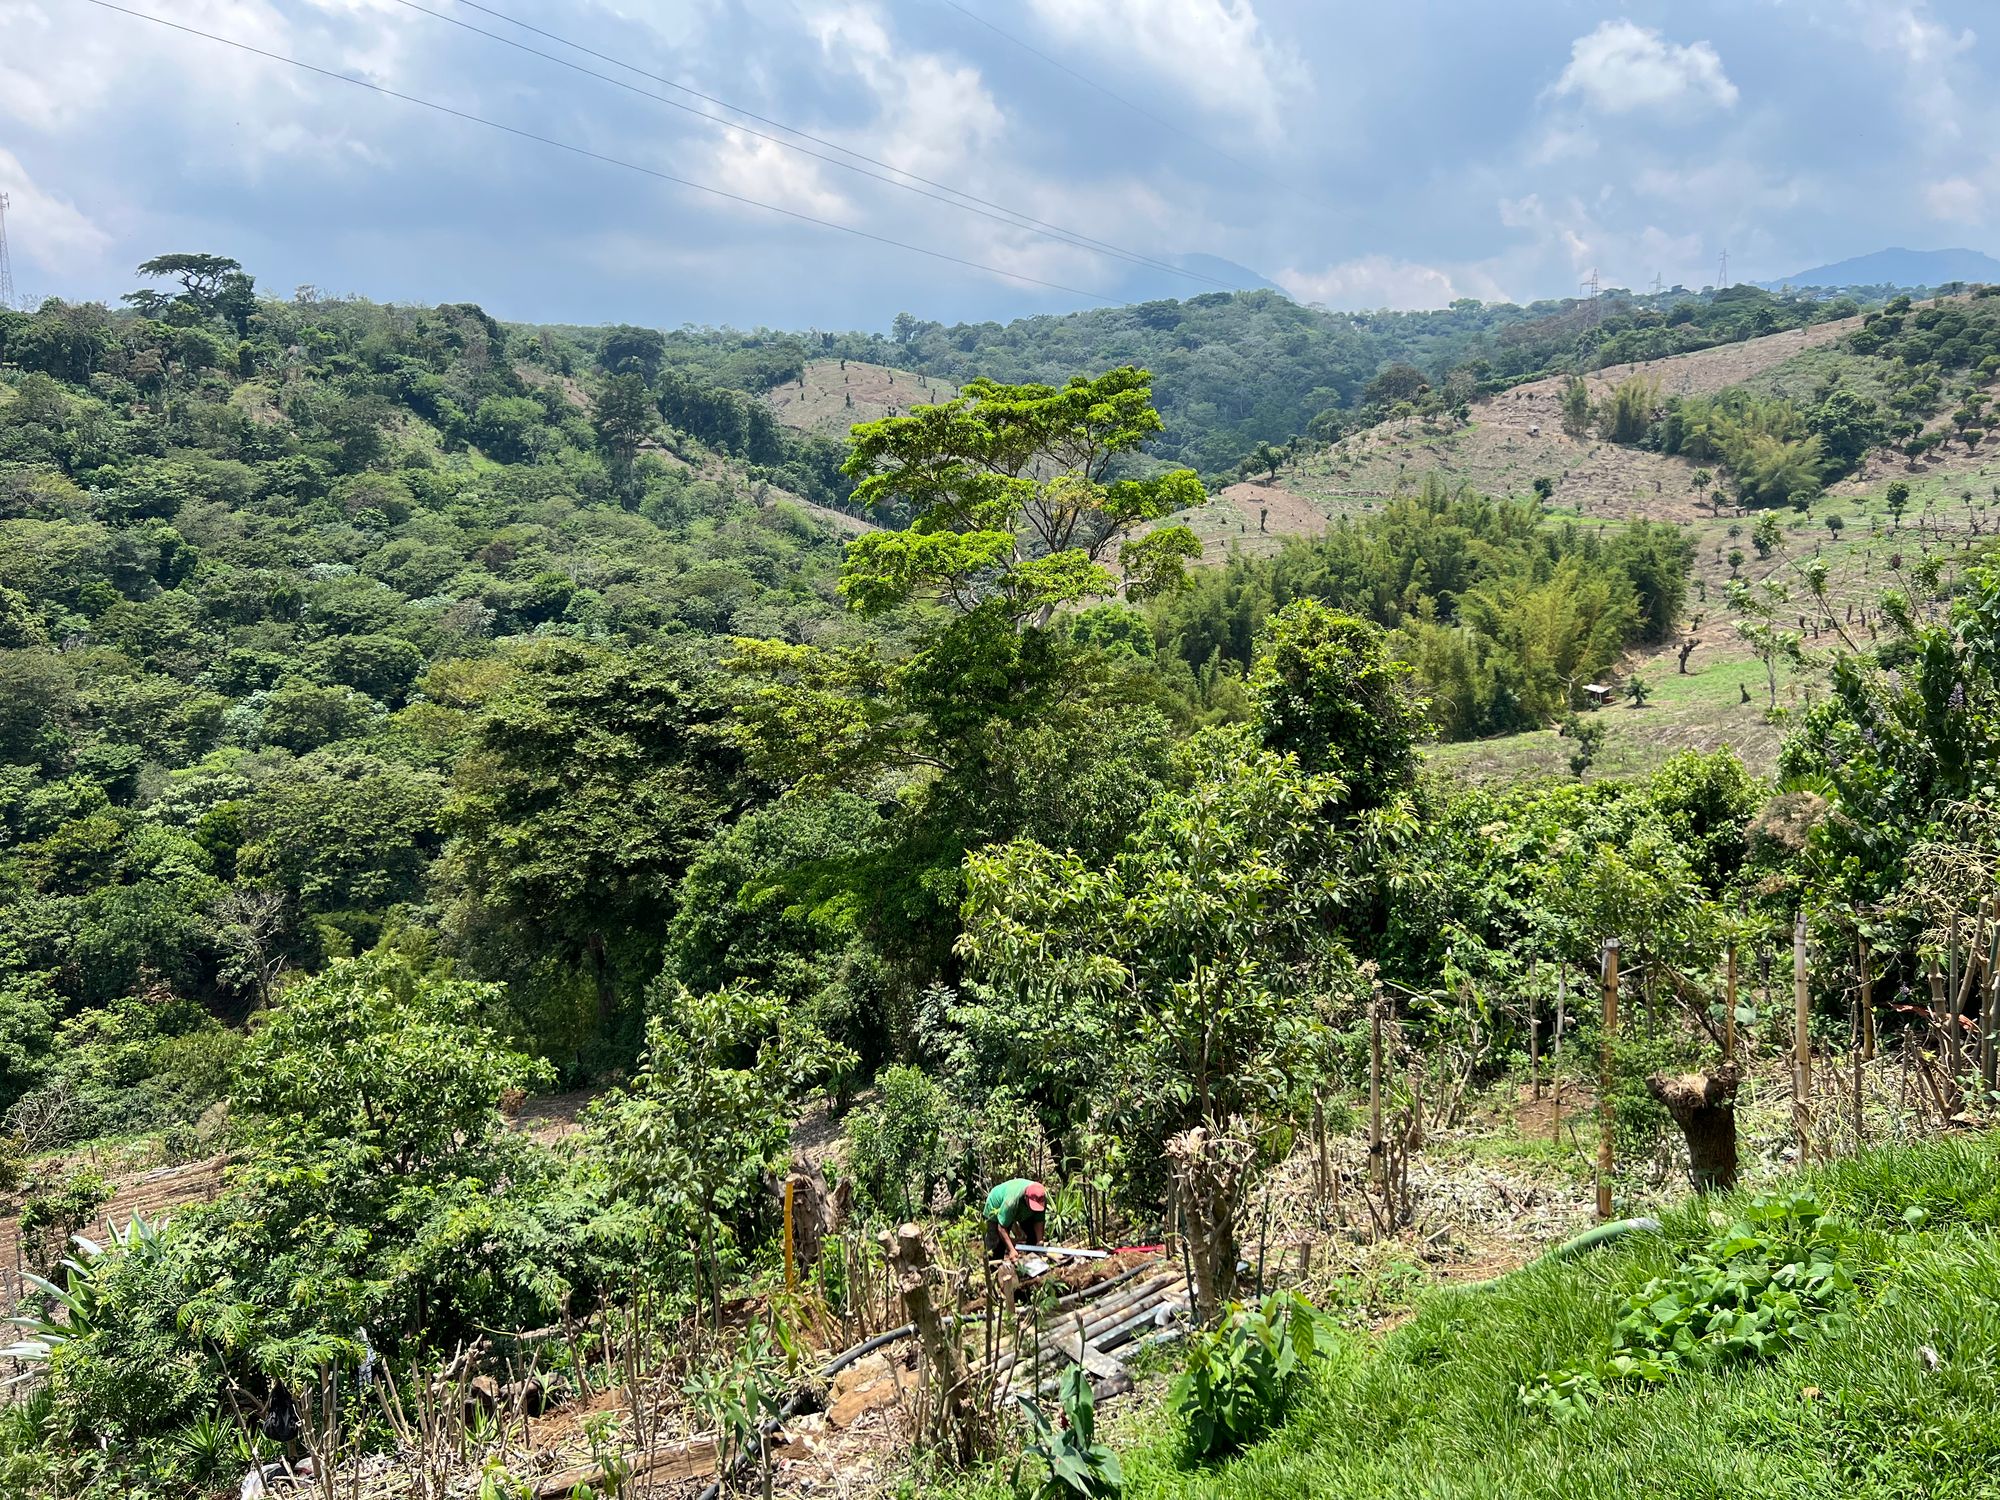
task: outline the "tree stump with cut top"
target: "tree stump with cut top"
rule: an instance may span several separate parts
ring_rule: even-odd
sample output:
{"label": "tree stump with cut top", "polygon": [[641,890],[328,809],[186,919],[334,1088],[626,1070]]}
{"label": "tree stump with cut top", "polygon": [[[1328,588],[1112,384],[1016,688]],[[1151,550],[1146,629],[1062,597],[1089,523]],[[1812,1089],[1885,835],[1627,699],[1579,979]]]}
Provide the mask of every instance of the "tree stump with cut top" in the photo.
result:
{"label": "tree stump with cut top", "polygon": [[1689,1150],[1691,1178],[1697,1192],[1723,1192],[1736,1185],[1738,1162],[1737,1130],[1734,1103],[1742,1078],[1736,1066],[1727,1064],[1712,1073],[1654,1074],[1647,1079],[1648,1090],[1667,1110],[1682,1131]]}

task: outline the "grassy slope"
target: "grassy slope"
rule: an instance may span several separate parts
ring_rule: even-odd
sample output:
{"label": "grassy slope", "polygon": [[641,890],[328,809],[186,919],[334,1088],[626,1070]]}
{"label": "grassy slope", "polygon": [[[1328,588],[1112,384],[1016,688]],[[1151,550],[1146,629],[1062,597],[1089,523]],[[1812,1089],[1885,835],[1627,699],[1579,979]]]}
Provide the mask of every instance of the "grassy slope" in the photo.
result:
{"label": "grassy slope", "polygon": [[941,402],[956,396],[958,390],[951,382],[854,360],[825,359],[808,362],[799,380],[773,388],[763,398],[778,421],[790,428],[845,440],[852,425],[910,411],[917,404]]}
{"label": "grassy slope", "polygon": [[[1668,1216],[1666,1232],[1564,1265],[1529,1267],[1485,1292],[1437,1290],[1378,1344],[1348,1341],[1320,1369],[1283,1429],[1230,1462],[1204,1467],[1184,1465],[1172,1416],[1156,1404],[1112,1426],[1127,1472],[1126,1500],[1192,1500],[1196,1497],[1475,1500],[1499,1496],[1569,1500],[1854,1497],[1988,1497],[2000,1495],[2000,1400],[1993,1381],[2000,1364],[2000,1142],[1991,1139],[1877,1151],[1806,1175],[1822,1199],[1863,1225],[1866,1278],[1859,1314],[1845,1327],[1822,1322],[1805,1341],[1764,1363],[1682,1378],[1606,1402],[1585,1417],[1559,1426],[1521,1411],[1516,1386],[1542,1370],[1585,1360],[1606,1347],[1620,1298],[1711,1237],[1730,1205],[1691,1204]],[[1903,1210],[1922,1203],[1932,1218],[1923,1233],[1904,1233]],[[1934,1372],[1919,1350],[1937,1354]]]}
{"label": "grassy slope", "polygon": [[[1732,549],[1747,555],[1741,576],[1754,584],[1785,577],[1814,556],[1827,561],[1836,608],[1856,607],[1858,642],[1867,642],[1857,616],[1896,580],[1889,560],[1900,553],[1907,567],[1926,551],[1963,547],[1977,524],[1984,539],[2000,534],[2000,452],[1969,453],[1955,444],[1914,472],[1900,458],[1879,458],[1838,486],[1804,518],[1785,512],[1786,555],[1758,560],[1749,537],[1756,515],[1716,514],[1694,496],[1687,481],[1695,466],[1680,459],[1561,434],[1559,380],[1528,384],[1476,404],[1470,425],[1444,433],[1387,423],[1285,470],[1277,482],[1232,485],[1200,509],[1172,518],[1192,524],[1212,561],[1238,548],[1251,555],[1275,554],[1287,535],[1317,535],[1340,515],[1364,516],[1398,488],[1415,486],[1431,471],[1495,495],[1525,495],[1538,474],[1558,481],[1549,509],[1551,524],[1601,525],[1644,517],[1686,525],[1698,548],[1687,623],[1700,643],[1682,676],[1674,643],[1629,658],[1619,676],[1643,675],[1656,692],[1643,709],[1621,703],[1603,715],[1608,732],[1592,776],[1645,773],[1678,749],[1733,747],[1754,771],[1771,771],[1785,728],[1773,719],[1765,672],[1743,641],[1725,601]],[[1590,379],[1595,392],[1636,371],[1658,379],[1663,392],[1709,392],[1739,383],[1761,392],[1807,398],[1832,376],[1871,390],[1880,364],[1830,346],[1856,324],[1849,321],[1599,373]],[[1548,730],[1435,748],[1432,761],[1460,776],[1497,781],[1566,773],[1570,746]],[[1823,661],[1804,672],[1780,671],[1776,707],[1789,712],[1807,704],[1823,679]],[[1890,519],[1883,496],[1896,477],[1910,483],[1913,495],[1900,529]],[[1839,644],[1828,634],[1807,644],[1812,651]],[[1844,523],[1837,537],[1825,527],[1832,514]]]}

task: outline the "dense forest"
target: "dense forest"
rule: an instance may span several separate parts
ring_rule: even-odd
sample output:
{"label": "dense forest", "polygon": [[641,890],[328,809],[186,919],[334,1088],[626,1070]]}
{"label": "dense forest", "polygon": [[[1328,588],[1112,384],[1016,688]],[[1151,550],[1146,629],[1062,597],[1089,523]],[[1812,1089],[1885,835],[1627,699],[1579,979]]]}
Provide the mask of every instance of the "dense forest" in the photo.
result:
{"label": "dense forest", "polygon": [[[1052,383],[1076,371],[1131,363],[1152,371],[1165,428],[1151,456],[1211,475],[1223,474],[1261,443],[1284,443],[1307,433],[1324,438],[1386,417],[1398,403],[1428,395],[1457,401],[1543,375],[1671,355],[1853,315],[1861,306],[1849,297],[1778,296],[1746,285],[1705,292],[1605,293],[1599,300],[1487,305],[1468,298],[1434,311],[1343,313],[1302,305],[1275,291],[1219,293],[998,324],[946,325],[899,315],[889,335],[686,329],[666,336],[668,366],[715,385],[761,392],[796,378],[810,359],[840,357],[878,362],[963,384],[974,377]],[[588,341],[598,332],[565,330]]]}
{"label": "dense forest", "polygon": [[[262,298],[234,261],[168,256],[126,310],[53,303],[0,322],[0,1092],[24,1251],[47,1280],[20,1346],[36,1391],[0,1421],[0,1475],[29,1496],[199,1495],[230,1479],[276,1410],[318,1391],[321,1453],[403,1452],[418,1438],[361,1379],[384,1362],[414,1391],[477,1340],[590,1325],[638,1360],[668,1348],[673,1390],[754,1449],[779,1318],[734,1342],[744,1289],[775,1275],[792,1125],[814,1100],[844,1144],[832,1170],[865,1224],[932,1207],[959,1229],[988,1184],[1035,1172],[1070,1222],[1156,1230],[1192,1131],[1241,1141],[1241,1181],[1315,1137],[1380,1057],[1381,995],[1394,992],[1414,1093],[1489,1083],[1541,1045],[1536,976],[1585,972],[1617,937],[1652,1024],[1628,1036],[1574,1014],[1572,1045],[1605,1049],[1605,1132],[1658,1141],[1667,1119],[1642,1079],[1707,1056],[1715,1017],[1694,999],[1726,959],[1763,972],[1795,941],[1843,956],[1864,940],[1882,996],[1929,993],[1942,928],[1977,915],[1995,881],[1992,769],[2000,738],[2000,575],[1971,564],[1941,604],[1886,606],[1880,643],[1838,655],[1825,696],[1788,724],[1781,787],[1760,782],[1728,751],[1680,754],[1645,779],[1470,789],[1424,767],[1425,742],[1564,720],[1581,679],[1680,623],[1690,546],[1671,525],[1588,532],[1547,524],[1534,502],[1424,488],[1274,559],[1207,569],[1174,514],[1204,493],[1195,467],[1365,391],[1389,354],[1507,374],[1733,330],[1836,306],[1727,295],[1580,330],[1544,309],[1335,320],[1262,293],[1078,316],[1060,331],[901,329],[907,361],[965,382],[964,399],[862,424],[831,453],[774,427],[745,392],[786,363],[690,336],[503,328],[477,309]],[[61,1147],[156,1136],[167,1162],[227,1153],[218,1197],[80,1246],[107,1186]],[[535,1093],[591,1088],[575,1137],[556,1148],[505,1122]],[[1847,1024],[1847,972],[1827,964],[1800,994],[1823,1037]],[[512,1496],[505,1429],[485,1439],[485,1495]],[[829,1257],[812,1294],[847,1310],[864,1294]],[[594,1354],[570,1337],[566,1391],[590,1395]],[[856,527],[797,494],[891,523]]]}

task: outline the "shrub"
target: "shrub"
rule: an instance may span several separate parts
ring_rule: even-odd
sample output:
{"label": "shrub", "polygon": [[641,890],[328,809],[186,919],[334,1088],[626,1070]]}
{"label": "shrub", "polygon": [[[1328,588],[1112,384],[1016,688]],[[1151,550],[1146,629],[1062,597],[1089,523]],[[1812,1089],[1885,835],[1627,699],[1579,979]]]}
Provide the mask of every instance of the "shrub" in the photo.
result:
{"label": "shrub", "polygon": [[1197,1335],[1191,1346],[1189,1365],[1173,1386],[1172,1400],[1186,1421],[1190,1451],[1205,1459],[1240,1450],[1281,1419],[1302,1371],[1314,1353],[1319,1313],[1297,1293],[1283,1291],[1271,1294],[1257,1308],[1232,1303],[1218,1328]]}
{"label": "shrub", "polygon": [[1856,1290],[1855,1232],[1845,1221],[1824,1213],[1810,1192],[1758,1196],[1732,1226],[1670,1275],[1652,1279],[1625,1299],[1608,1355],[1592,1365],[1544,1373],[1519,1388],[1523,1406],[1561,1420],[1582,1413],[1616,1381],[1660,1382],[1677,1373],[1767,1357],[1800,1337],[1812,1323],[1839,1315]]}
{"label": "shrub", "polygon": [[1014,1482],[1018,1488],[1022,1466],[1030,1456],[1039,1460],[1047,1472],[1029,1493],[1032,1500],[1114,1500],[1122,1493],[1123,1475],[1117,1456],[1108,1446],[1096,1442],[1094,1428],[1094,1398],[1086,1372],[1079,1366],[1070,1366],[1063,1375],[1059,1395],[1064,1421],[1057,1428],[1028,1397],[1017,1397],[1033,1434],[1014,1470]]}
{"label": "shrub", "polygon": [[918,1068],[900,1065],[887,1068],[878,1079],[878,1098],[854,1112],[848,1122],[848,1166],[858,1190],[866,1200],[881,1211],[906,1217],[925,1210],[935,1188],[958,1178],[965,1154],[966,1120],[943,1087]]}

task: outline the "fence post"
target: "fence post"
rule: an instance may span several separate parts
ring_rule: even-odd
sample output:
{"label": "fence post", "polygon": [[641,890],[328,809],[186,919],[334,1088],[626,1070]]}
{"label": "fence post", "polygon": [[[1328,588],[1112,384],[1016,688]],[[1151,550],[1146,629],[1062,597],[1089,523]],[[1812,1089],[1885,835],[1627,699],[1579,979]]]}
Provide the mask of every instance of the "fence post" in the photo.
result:
{"label": "fence post", "polygon": [[1370,1171],[1386,1194],[1387,1168],[1383,1134],[1382,1091],[1383,1036],[1382,1021],[1383,986],[1378,979],[1373,986],[1370,1005],[1371,1048],[1370,1053],[1369,1108],[1369,1145]]}
{"label": "fence post", "polygon": [[2000,1036],[1996,1036],[1996,1027],[2000,1025],[2000,896],[1995,896],[1992,903],[1993,921],[1986,959],[1986,982],[1981,1021],[1981,1075],[1984,1090],[1990,1097],[2000,1079]]}
{"label": "fence post", "polygon": [[1799,1162],[1802,1167],[1809,1158],[1809,1115],[1812,1087],[1809,1024],[1809,997],[1807,952],[1808,932],[1805,914],[1801,910],[1794,921],[1794,979],[1795,1019],[1794,1032],[1795,1122],[1798,1136]]}
{"label": "fence post", "polygon": [[1875,1021],[1872,1006],[1872,980],[1870,944],[1865,936],[1859,939],[1860,998],[1862,1027],[1862,1053],[1864,1061],[1872,1061],[1876,1053]]}
{"label": "fence post", "polygon": [[1737,943],[1733,939],[1727,948],[1723,1059],[1726,1064],[1734,1062],[1736,1051],[1736,1016],[1738,1001],[1738,974],[1739,956]]}
{"label": "fence post", "polygon": [[1612,1179],[1615,1168],[1613,1133],[1614,1113],[1611,1098],[1614,1065],[1613,1048],[1618,1022],[1618,971],[1619,941],[1615,936],[1604,940],[1602,966],[1602,998],[1603,1014],[1598,1107],[1599,1140],[1598,1147],[1597,1218],[1601,1221],[1609,1220],[1612,1212]]}

